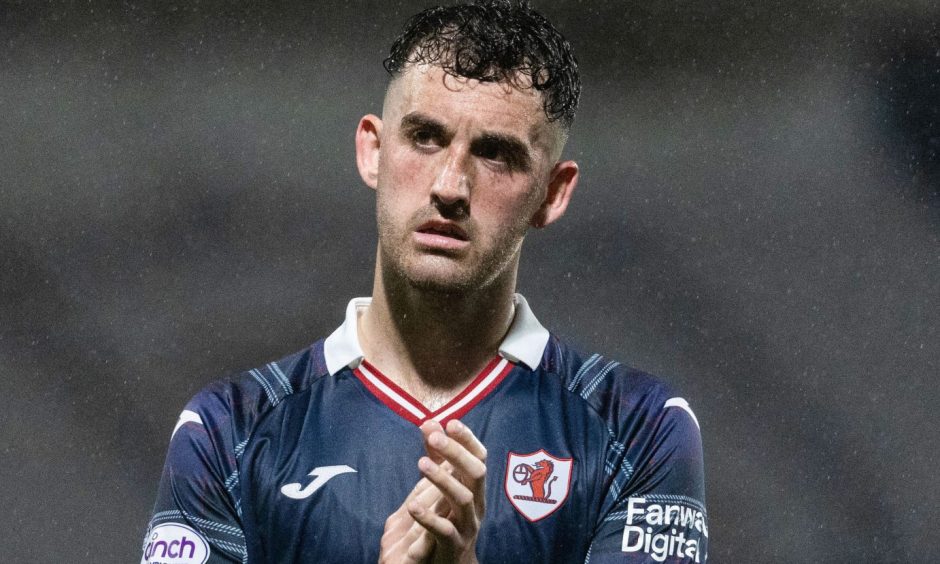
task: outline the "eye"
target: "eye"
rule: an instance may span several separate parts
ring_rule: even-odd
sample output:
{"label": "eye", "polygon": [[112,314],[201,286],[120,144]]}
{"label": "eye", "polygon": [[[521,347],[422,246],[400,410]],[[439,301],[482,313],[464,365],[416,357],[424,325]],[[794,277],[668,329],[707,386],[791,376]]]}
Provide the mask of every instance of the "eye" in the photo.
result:
{"label": "eye", "polygon": [[507,162],[507,158],[501,148],[497,143],[488,142],[484,142],[479,144],[475,151],[478,157],[485,159],[503,163]]}
{"label": "eye", "polygon": [[439,145],[437,133],[427,129],[415,129],[410,136],[412,141],[416,146],[423,147],[429,147]]}
{"label": "eye", "polygon": [[493,166],[509,172],[525,172],[529,170],[530,159],[524,145],[517,140],[496,135],[487,135],[474,141],[471,146],[472,154]]}

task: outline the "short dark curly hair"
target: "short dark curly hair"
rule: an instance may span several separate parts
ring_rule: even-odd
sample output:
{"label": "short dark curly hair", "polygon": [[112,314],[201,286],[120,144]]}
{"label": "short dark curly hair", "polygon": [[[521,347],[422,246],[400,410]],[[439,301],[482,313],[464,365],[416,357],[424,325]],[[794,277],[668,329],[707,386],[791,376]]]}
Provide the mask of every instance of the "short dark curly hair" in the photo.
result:
{"label": "short dark curly hair", "polygon": [[530,78],[531,86],[542,94],[544,111],[549,121],[560,120],[565,128],[570,128],[577,107],[581,86],[577,63],[569,43],[544,16],[532,9],[527,1],[497,0],[479,0],[470,4],[429,8],[412,17],[391,47],[389,56],[384,60],[384,67],[394,77],[400,75],[409,64],[431,64],[439,67],[450,75],[490,82],[509,81],[518,84],[519,75]]}

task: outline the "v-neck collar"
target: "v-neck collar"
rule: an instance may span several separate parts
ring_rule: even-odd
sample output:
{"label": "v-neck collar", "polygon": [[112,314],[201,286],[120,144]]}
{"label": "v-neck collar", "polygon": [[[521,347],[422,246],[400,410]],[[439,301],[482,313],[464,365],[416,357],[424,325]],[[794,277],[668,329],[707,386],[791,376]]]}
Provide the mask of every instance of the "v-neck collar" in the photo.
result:
{"label": "v-neck collar", "polygon": [[445,426],[451,419],[459,419],[497,387],[513,367],[513,363],[504,358],[496,356],[487,365],[463,390],[444,405],[433,411],[426,408],[422,403],[392,381],[365,359],[352,371],[368,390],[387,406],[402,417],[418,426],[429,420],[436,420]]}
{"label": "v-neck collar", "polygon": [[461,417],[495,388],[509,372],[515,364],[520,363],[532,370],[538,368],[550,334],[538,321],[522,294],[513,294],[514,313],[512,322],[498,349],[498,354],[460,393],[439,409],[431,411],[365,360],[358,338],[358,319],[360,312],[371,304],[371,298],[354,298],[347,305],[345,322],[325,340],[323,350],[327,369],[332,376],[347,367],[351,369],[357,377],[378,399],[404,418],[418,425],[432,418],[444,424],[451,419]]}
{"label": "v-neck collar", "polygon": [[[508,330],[499,347],[499,356],[513,362],[524,364],[533,370],[537,369],[549,339],[549,333],[540,323],[521,294],[515,293],[513,297],[514,311],[513,319]],[[332,375],[347,367],[354,369],[363,361],[364,354],[359,343],[357,330],[359,313],[371,304],[371,298],[367,297],[353,298],[347,305],[345,320],[324,342],[324,355],[328,371]]]}

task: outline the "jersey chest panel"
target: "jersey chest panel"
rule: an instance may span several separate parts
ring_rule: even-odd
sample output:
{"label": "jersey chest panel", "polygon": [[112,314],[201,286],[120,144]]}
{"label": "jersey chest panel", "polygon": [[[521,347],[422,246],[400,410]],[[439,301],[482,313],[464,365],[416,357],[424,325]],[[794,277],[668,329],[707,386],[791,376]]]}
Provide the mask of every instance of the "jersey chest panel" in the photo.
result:
{"label": "jersey chest panel", "polygon": [[[260,533],[248,536],[249,561],[306,562],[376,562],[385,519],[396,510],[421,477],[416,464],[423,452],[420,430],[376,399],[347,369],[291,398],[260,422],[242,459],[240,484],[245,528]],[[483,562],[568,562],[583,559],[603,496],[603,463],[607,432],[580,400],[562,388],[557,378],[516,367],[500,385],[462,418],[487,448],[486,517],[478,541],[478,554]]]}

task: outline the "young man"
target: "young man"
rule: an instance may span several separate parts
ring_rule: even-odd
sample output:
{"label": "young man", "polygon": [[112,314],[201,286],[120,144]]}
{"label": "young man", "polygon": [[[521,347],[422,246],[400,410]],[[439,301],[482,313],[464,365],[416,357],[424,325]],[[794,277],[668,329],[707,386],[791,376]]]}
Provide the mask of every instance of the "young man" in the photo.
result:
{"label": "young man", "polygon": [[386,66],[392,76],[381,116],[363,116],[356,134],[357,164],[364,182],[376,192],[379,239],[372,299],[354,298],[347,308],[345,321],[332,335],[297,354],[206,388],[187,405],[173,434],[155,511],[143,546],[145,562],[591,562],[705,561],[707,536],[699,429],[688,404],[653,378],[596,355],[581,355],[544,330],[515,286],[522,244],[528,228],[548,226],[563,215],[579,177],[576,163],[559,159],[581,87],[569,45],[543,17],[521,4],[484,2],[474,5],[431,9],[414,17],[394,45]]}

